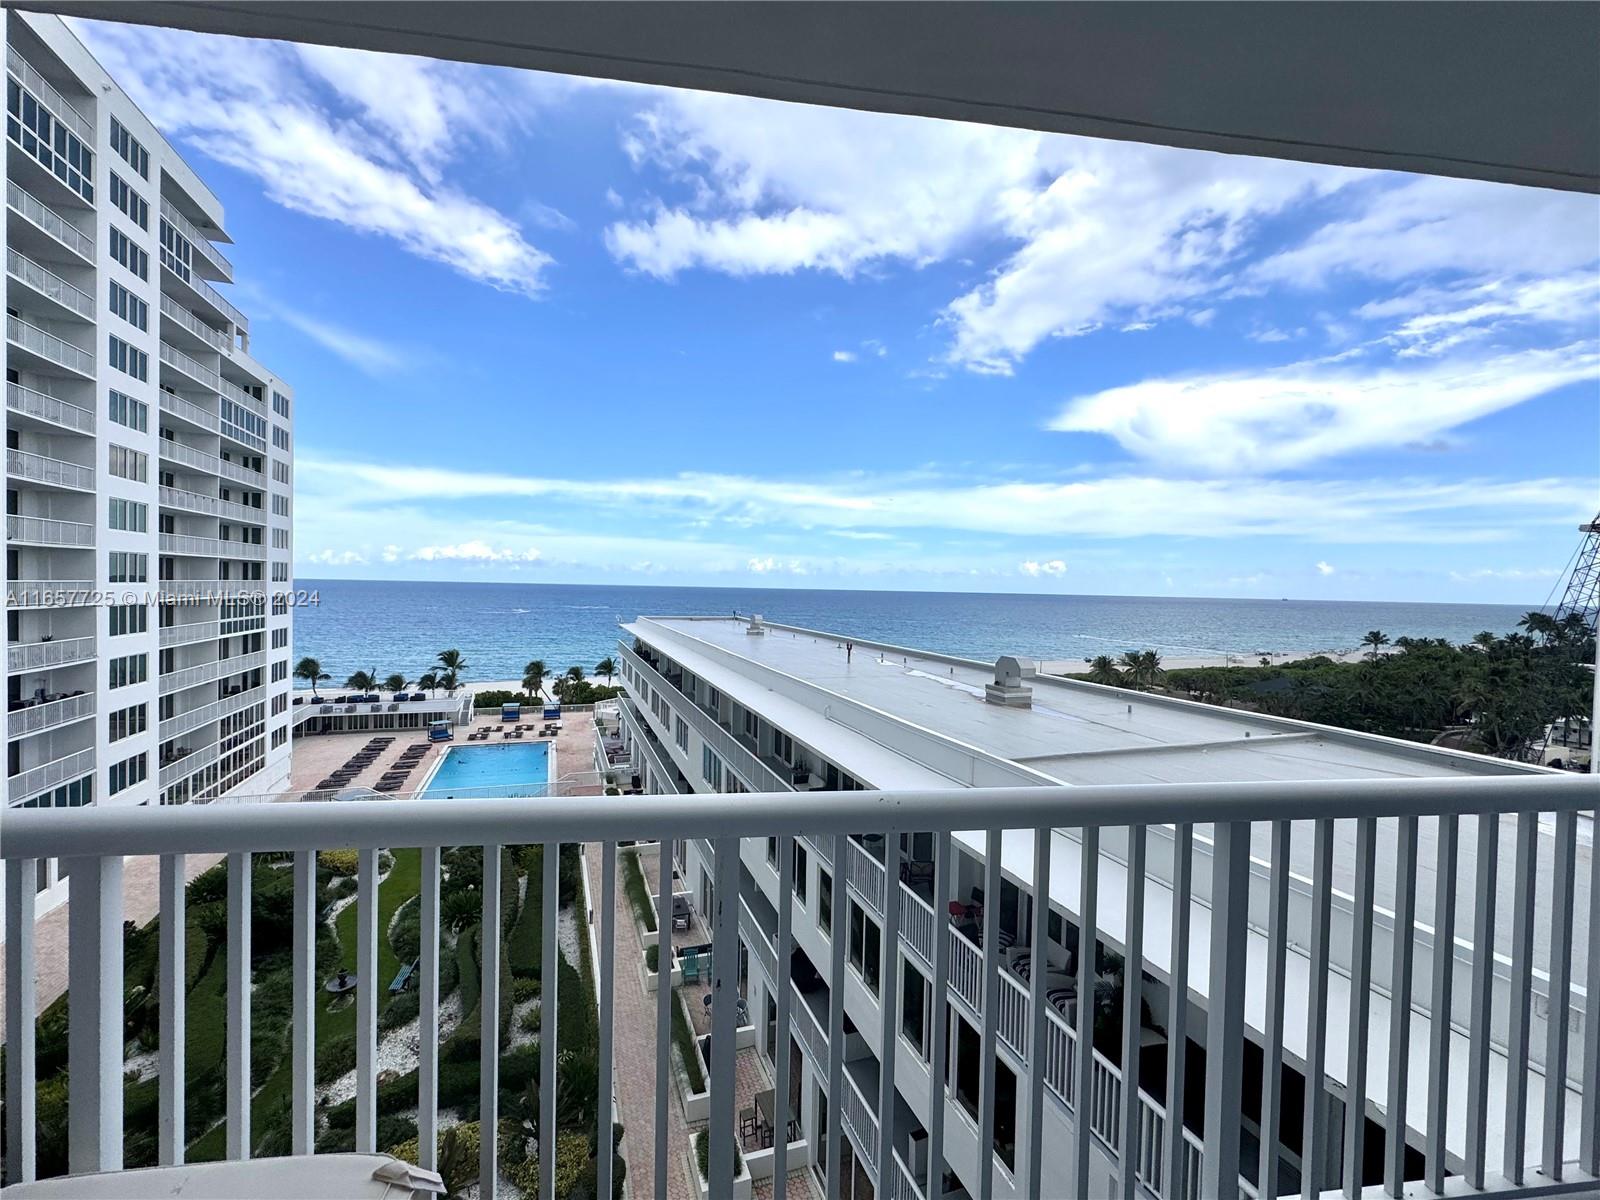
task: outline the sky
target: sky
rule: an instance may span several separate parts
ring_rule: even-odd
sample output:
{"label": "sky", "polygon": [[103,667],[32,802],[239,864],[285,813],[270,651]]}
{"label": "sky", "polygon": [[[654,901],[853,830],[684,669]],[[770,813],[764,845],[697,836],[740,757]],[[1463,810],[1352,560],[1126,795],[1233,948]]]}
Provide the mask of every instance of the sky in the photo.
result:
{"label": "sky", "polygon": [[1311,165],[79,20],[73,27],[217,194],[225,208],[237,303],[252,319],[252,352],[295,386],[296,576],[1541,603],[1600,503],[1600,197]]}

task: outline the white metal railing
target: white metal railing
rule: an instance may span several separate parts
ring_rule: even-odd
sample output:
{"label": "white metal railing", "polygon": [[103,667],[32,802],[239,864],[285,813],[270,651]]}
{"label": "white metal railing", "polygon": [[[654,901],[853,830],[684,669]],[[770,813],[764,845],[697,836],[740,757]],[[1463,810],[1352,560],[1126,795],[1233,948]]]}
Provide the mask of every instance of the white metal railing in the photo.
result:
{"label": "white metal railing", "polygon": [[25,451],[6,449],[7,476],[33,483],[89,491],[95,491],[95,472],[93,468]]}
{"label": "white metal railing", "polygon": [[249,326],[248,319],[230,302],[205,280],[191,269],[187,278],[180,274],[163,258],[162,265],[175,278],[194,291],[220,312],[238,329],[248,331]]}
{"label": "white metal railing", "polygon": [[162,341],[159,345],[159,358],[161,363],[173,367],[214,392],[220,393],[223,380],[219,373],[211,369],[169,343]]}
{"label": "white metal railing", "polygon": [[230,283],[233,278],[233,266],[226,256],[214,245],[209,236],[203,233],[167,199],[163,197],[160,204],[160,215],[190,242],[195,250],[203,254],[220,268]]}
{"label": "white metal railing", "polygon": [[92,716],[95,710],[95,696],[93,691],[41,703],[31,703],[8,713],[8,733],[11,738],[25,736]]}
{"label": "white metal railing", "polygon": [[10,671],[15,672],[61,666],[92,660],[95,655],[95,637],[87,636],[12,645],[8,646],[8,666]]}
{"label": "white metal railing", "polygon": [[665,756],[643,716],[630,701],[622,706],[623,720],[630,724],[634,745],[640,747],[652,776],[661,781],[662,786],[674,793],[679,791],[676,781],[680,772]]}
{"label": "white metal railing", "polygon": [[167,294],[162,293],[159,310],[163,316],[171,320],[196,337],[204,341],[219,353],[227,353],[233,349],[228,336],[207,323]]}
{"label": "white metal railing", "polygon": [[213,741],[197,751],[186,753],[158,765],[158,786],[163,790],[212,764],[220,755],[220,743]]}
{"label": "white metal railing", "polygon": [[95,374],[95,360],[91,354],[15,316],[7,314],[6,325],[8,340],[62,367],[92,378]]}
{"label": "white metal railing", "polygon": [[254,704],[263,702],[265,694],[264,685],[256,685],[234,695],[175,714],[169,718],[161,718],[159,724],[160,737],[164,741],[177,737],[242,710]]}
{"label": "white metal railing", "polygon": [[7,198],[8,206],[65,247],[92,265],[95,260],[94,238],[80,231],[41,201],[12,181],[7,180]]}
{"label": "white metal railing", "polygon": [[232,382],[225,377],[221,377],[220,382],[222,394],[262,416],[266,415],[265,403],[238,385]]}
{"label": "white metal railing", "polygon": [[52,271],[17,251],[7,247],[7,272],[54,302],[73,311],[88,321],[94,321],[94,303],[89,295]]}
{"label": "white metal railing", "polygon": [[95,749],[89,747],[12,775],[8,780],[8,790],[13,803],[19,803],[92,772],[95,764]]}
{"label": "white metal railing", "polygon": [[[221,430],[221,420],[219,415],[164,389],[158,389],[158,402],[162,410],[215,433]],[[162,343],[164,352],[167,346]]]}
{"label": "white metal railing", "polygon": [[882,864],[869,853],[853,836],[845,841],[845,874],[847,881],[880,919],[884,913],[884,872]]}
{"label": "white metal railing", "polygon": [[71,607],[89,604],[94,597],[96,586],[95,580],[29,580],[20,579],[5,581],[6,606],[22,608],[47,607]]}
{"label": "white metal railing", "polygon": [[10,541],[71,547],[92,547],[94,543],[94,525],[86,523],[34,517],[7,515],[6,522],[7,537]]}
{"label": "white metal railing", "polygon": [[[69,1097],[80,1119],[69,1148],[69,1172],[118,1168],[123,1148],[122,877],[125,856],[160,856],[162,928],[182,929],[184,855],[228,855],[226,1026],[234,1047],[223,1059],[227,1155],[242,1159],[252,1144],[249,1017],[252,854],[293,855],[293,1010],[289,1078],[293,1151],[310,1154],[316,1132],[315,1029],[319,1004],[316,850],[356,849],[358,955],[355,1146],[376,1150],[379,1076],[378,848],[421,847],[420,1045],[439,1045],[440,846],[482,846],[481,928],[504,927],[502,846],[544,844],[543,914],[542,1072],[552,1076],[561,1048],[560,1004],[588,1001],[557,990],[560,843],[710,838],[717,896],[739,895],[739,838],[786,840],[798,831],[818,840],[864,830],[933,832],[938,863],[951,862],[952,836],[982,813],[994,846],[1005,829],[1034,830],[1035,874],[1049,879],[1053,827],[1075,830],[1083,846],[1079,919],[1085,931],[1107,937],[1097,917],[1101,830],[1140,832],[1164,824],[1212,826],[1206,1013],[1205,1133],[1197,1159],[1183,1129],[1181,1087],[1167,1125],[1157,1125],[1093,1054],[1074,1059],[1068,1077],[1095,1134],[1049,1150],[1055,1194],[1087,1195],[1091,1156],[1105,1152],[1141,1170],[1147,1139],[1167,1131],[1163,1152],[1195,1181],[1183,1194],[1228,1197],[1250,1192],[1240,1181],[1247,943],[1261,934],[1249,911],[1251,823],[1287,827],[1286,811],[1326,832],[1339,819],[1357,825],[1357,905],[1378,921],[1371,888],[1379,817],[1399,821],[1397,877],[1415,889],[1416,817],[1514,816],[1512,1002],[1505,1014],[1477,1006],[1463,1033],[1469,1052],[1465,1080],[1411,1079],[1390,1072],[1386,1089],[1347,1084],[1382,1109],[1390,1194],[1453,1196],[1515,1186],[1520,1197],[1574,1194],[1600,1185],[1594,1102],[1600,1095],[1600,1061],[1584,1060],[1575,1083],[1529,1091],[1532,1029],[1546,1033],[1550,1062],[1566,1058],[1569,1021],[1534,1026],[1532,932],[1536,869],[1568,904],[1554,904],[1549,959],[1558,966],[1573,959],[1577,818],[1600,803],[1600,781],[1585,776],[1523,775],[1301,783],[992,788],[933,791],[585,798],[412,800],[337,804],[245,804],[183,811],[108,807],[7,813],[4,844],[6,907],[7,1096],[33,1096],[33,939],[35,869],[40,858],[69,857],[73,932],[68,949]],[[731,1195],[733,1174],[735,1005],[712,1006],[709,1105],[711,1195]],[[500,955],[488,954],[480,974],[481,1195],[497,1192]],[[186,970],[177,938],[162,947],[155,969],[163,1012],[157,1078],[163,1112],[183,1114]],[[844,1037],[826,1045],[829,1076],[847,1084],[830,1104],[830,1140],[848,1126],[868,1163],[889,1163],[896,1140],[894,1110],[867,1099],[844,1069]],[[1578,1146],[1551,1132],[1534,1171],[1519,1132],[1483,1170],[1481,1153],[1490,1113],[1566,1112],[1583,1103]],[[739,905],[719,902],[710,914],[714,995],[737,989]],[[1372,942],[1365,943],[1351,977],[1352,1061],[1365,1064],[1374,998]],[[1428,1088],[1427,1134],[1418,1140],[1438,1179],[1404,1180],[1408,1088]],[[30,1103],[7,1107],[9,1178],[27,1178],[37,1151]],[[1124,983],[1123,1076],[1138,1078],[1142,972],[1129,968]],[[426,1054],[416,1082],[421,1146],[433,1146],[438,1117],[438,1059]],[[1015,1174],[1018,1194],[1047,1193],[1037,1136],[1019,1142]],[[1412,949],[1430,944],[1409,922],[1394,948],[1395,991],[1412,994]],[[1017,1073],[1017,1118],[1039,1111],[1048,1082],[1033,1068]],[[999,986],[998,904],[986,910],[985,991]],[[598,979],[603,1061],[609,1061],[615,982],[604,965]],[[664,1173],[671,1074],[657,1071],[654,1115]],[[608,870],[595,907],[604,945],[615,935],[614,873]],[[1541,981],[1551,1010],[1565,1013],[1578,995],[1560,969]],[[1312,1105],[1307,1132],[1327,1163],[1333,1134],[1326,1105]],[[1478,973],[1499,969],[1485,940],[1450,941]],[[890,1030],[899,1021],[898,971],[884,971],[878,999]],[[942,1144],[944,1073],[932,1072],[929,1143]],[[1369,1121],[1345,1121],[1341,1131],[1349,1161],[1364,1162]],[[1144,928],[1142,854],[1127,894],[1128,929]],[[1505,1034],[1505,1076],[1490,1072],[1491,1017]],[[161,1124],[163,1156],[183,1158],[182,1121]],[[1391,1053],[1409,1051],[1409,1006],[1390,1027]],[[844,1028],[845,988],[829,988],[829,1027]],[[612,1079],[600,1076],[599,1127],[612,1122]],[[1080,996],[1093,996],[1095,954],[1080,955]],[[1093,1003],[1077,1006],[1078,1045],[1092,1041]],[[1430,1066],[1449,1062],[1451,1039],[1429,1037]],[[1187,1012],[1188,969],[1174,964],[1173,989]],[[1330,970],[1326,939],[1312,951],[1313,979]],[[540,1109],[543,1142],[554,1143],[555,1104]],[[1493,929],[1493,886],[1472,896]],[[1333,873],[1318,867],[1312,885],[1331,902]],[[999,896],[1000,865],[985,863],[986,895]],[[993,1106],[978,1115],[979,1146],[993,1133]],[[1493,852],[1502,822],[1476,821]],[[1324,1034],[1331,1009],[1324,1002],[1307,1020]],[[1288,854],[1274,854],[1271,873],[1287,881]],[[845,938],[834,938],[833,970],[842,975]],[[662,874],[658,906],[670,904],[670,870]],[[1185,883],[1173,900],[1186,912],[1192,898]],[[1046,973],[1040,969],[1030,985],[1040,1000]],[[670,952],[670,931],[662,921],[657,942]],[[981,1037],[993,1043],[997,1029],[980,1021]],[[543,1095],[555,1096],[554,1077],[540,1080]],[[846,889],[835,890],[836,930]],[[617,1087],[649,1086],[620,1076]],[[1282,1050],[1281,1026],[1268,1039]]]}
{"label": "white metal railing", "polygon": [[221,636],[219,621],[210,620],[161,627],[159,633],[159,648],[170,648],[202,641],[215,640]]}
{"label": "white metal railing", "polygon": [[231,520],[262,525],[267,524],[265,510],[212,496],[183,489],[161,486],[158,491],[159,506],[210,516],[216,516]]}
{"label": "white metal railing", "polygon": [[91,150],[95,145],[93,125],[12,46],[7,45],[7,67],[36,98],[58,119],[78,136]]}
{"label": "white metal railing", "polygon": [[264,545],[237,540],[178,534],[161,534],[159,538],[160,552],[164,555],[194,557],[239,559],[257,561],[267,558],[267,549]]}
{"label": "white metal railing", "polygon": [[8,381],[6,385],[7,409],[54,424],[70,431],[92,435],[95,428],[95,413],[16,383]]}
{"label": "white metal railing", "polygon": [[892,1155],[888,1189],[891,1200],[925,1200],[923,1192],[896,1148]]}
{"label": "white metal railing", "polygon": [[192,469],[234,480],[256,488],[266,487],[265,476],[261,473],[179,442],[171,438],[161,437],[157,442],[160,457]]}
{"label": "white metal railing", "polygon": [[159,683],[159,693],[165,695],[245,671],[264,667],[267,659],[265,651],[228,658],[161,673]]}

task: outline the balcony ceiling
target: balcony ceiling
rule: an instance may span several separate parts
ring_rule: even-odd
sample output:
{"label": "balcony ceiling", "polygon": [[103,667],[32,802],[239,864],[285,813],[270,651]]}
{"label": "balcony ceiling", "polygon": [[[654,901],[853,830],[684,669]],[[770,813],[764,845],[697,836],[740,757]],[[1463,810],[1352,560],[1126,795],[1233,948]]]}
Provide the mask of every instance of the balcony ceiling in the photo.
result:
{"label": "balcony ceiling", "polygon": [[1600,193],[1600,5],[1549,3],[1080,3],[711,3],[504,4],[465,0],[444,4],[333,0],[312,6],[275,0],[137,0],[116,6],[73,0],[22,0],[18,7],[231,34],[366,48],[723,92],[1340,165],[1401,170]]}

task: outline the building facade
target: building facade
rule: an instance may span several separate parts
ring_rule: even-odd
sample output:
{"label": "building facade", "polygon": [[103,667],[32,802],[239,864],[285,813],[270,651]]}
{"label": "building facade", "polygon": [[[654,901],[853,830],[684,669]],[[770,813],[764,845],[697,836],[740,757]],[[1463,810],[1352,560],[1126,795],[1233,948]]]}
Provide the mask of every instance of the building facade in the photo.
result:
{"label": "building facade", "polygon": [[[218,287],[235,281],[220,201],[58,18],[3,12],[7,62],[6,197],[6,434],[7,806],[137,805],[211,800],[230,792],[271,793],[287,785],[289,759],[293,592],[293,391],[249,353],[249,321]],[[65,896],[54,862],[41,876],[41,908]]]}
{"label": "building facade", "polygon": [[[1467,778],[1537,770],[1468,754],[1035,674],[1018,659],[989,665],[807,630],[726,618],[638,618],[620,643],[623,762],[646,794],[1113,784],[1283,781],[1288,873],[1269,869],[1279,854],[1271,827],[1251,831],[1247,969],[1244,1037],[1226,1051],[1245,1079],[1241,1186],[1252,1196],[1270,1143],[1280,1191],[1299,1194],[1307,1172],[1323,1190],[1382,1182],[1390,1153],[1404,1179],[1420,1179],[1437,980],[1453,983],[1440,1042],[1458,1088],[1481,1078],[1490,1098],[1480,1145],[1468,1146],[1465,1120],[1445,1134],[1452,1173],[1481,1153],[1492,1175],[1511,1141],[1540,1145],[1537,1116],[1510,1130],[1512,1056],[1526,1057],[1528,1092],[1543,1095],[1551,1006],[1548,977],[1532,971],[1531,1002],[1518,1009],[1505,963],[1480,977],[1468,969],[1486,879],[1497,899],[1489,938],[1512,955],[1511,920],[1533,933],[1529,963],[1549,965],[1548,924],[1514,898],[1510,840],[1464,816],[1449,834],[1461,886],[1448,891],[1396,882],[1398,819],[1378,821],[1364,846],[1353,821],[1292,822],[1293,784],[1367,778]],[[1048,885],[1035,884],[1032,830],[1005,831],[997,876],[984,831],[954,834],[945,895],[934,895],[935,837],[794,838],[791,896],[781,893],[778,838],[742,839],[738,869],[740,972],[762,1054],[789,1056],[790,1106],[819,1172],[831,1104],[842,1109],[841,1195],[923,1198],[1026,1195],[1032,946],[1037,921],[1047,922],[1041,1176],[1068,1195],[1075,1128],[1068,1102],[1074,1083],[1084,846],[1078,831],[1054,830]],[[1093,1060],[1088,1076],[1095,1165],[1089,1195],[1198,1196],[1209,980],[1188,971],[1181,1057],[1169,1040],[1177,947],[1205,962],[1215,855],[1212,826],[1194,826],[1186,881],[1177,885],[1178,828],[1152,825],[1133,848],[1133,828],[1099,832]],[[673,846],[679,883],[700,913],[712,913],[718,868],[711,842],[696,838]],[[1123,1107],[1129,911],[1139,911],[1138,1096]],[[1410,1074],[1405,1144],[1386,1146],[1384,1109],[1397,1062]],[[843,986],[844,1086],[826,1086],[832,979]],[[1270,882],[1281,877],[1282,987],[1267,986]],[[946,1042],[933,1046],[937,939],[948,929]],[[883,1062],[892,1060],[894,1163],[879,1163]],[[984,933],[992,927],[1002,958],[992,1022],[984,1024]],[[1566,1146],[1577,1145],[1581,1065],[1575,1052],[1565,1064]],[[1410,977],[1409,1034],[1395,1051],[1386,1040],[1400,979]],[[1436,863],[1441,820],[1417,822],[1411,862]],[[1169,1158],[1163,1133],[1175,1078],[1186,1153]],[[1573,914],[1588,913],[1591,845],[1579,839]],[[940,1163],[929,1163],[932,1080],[943,1069]],[[1581,927],[1574,938],[1570,978],[1584,978],[1591,935]],[[1118,1146],[1138,1146],[1137,1186],[1123,1190]],[[791,1044],[775,1044],[777,996],[791,998]],[[1438,954],[1439,897],[1452,907],[1452,954]],[[1270,1095],[1262,1079],[1265,1048],[1281,1047],[1283,1070]],[[1587,1002],[1576,989],[1562,1018],[1581,1041]],[[793,955],[778,961],[778,911],[791,911]],[[1482,1064],[1468,1064],[1466,1031],[1487,1021]],[[1313,878],[1330,881],[1327,924],[1318,934]],[[1400,892],[1412,897],[1412,938],[1396,938]],[[1302,1143],[1314,1105],[1325,1137],[1315,1153]],[[1324,1073],[1311,1075],[1309,1037],[1323,1041]],[[1353,1120],[1363,1120],[1357,1164],[1346,1162]],[[1485,876],[1478,859],[1485,845],[1506,866]],[[1173,897],[1192,893],[1181,941]],[[845,970],[831,975],[836,936],[844,941]],[[983,1074],[983,1046],[993,1044],[993,1077]],[[1131,1144],[1120,1133],[1129,1115],[1139,1124]],[[1318,1003],[1327,1021],[1306,1021]]]}

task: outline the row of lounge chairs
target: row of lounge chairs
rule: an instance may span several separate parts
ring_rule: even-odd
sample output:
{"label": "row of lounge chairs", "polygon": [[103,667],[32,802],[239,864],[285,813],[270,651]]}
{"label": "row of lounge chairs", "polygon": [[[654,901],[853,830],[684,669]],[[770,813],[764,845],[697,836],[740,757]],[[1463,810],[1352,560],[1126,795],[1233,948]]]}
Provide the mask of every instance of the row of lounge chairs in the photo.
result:
{"label": "row of lounge chairs", "polygon": [[319,789],[336,789],[345,787],[378,758],[388,747],[395,740],[393,736],[378,736],[369,740],[364,747],[317,785]]}
{"label": "row of lounge chairs", "polygon": [[388,793],[403,790],[413,768],[420,764],[428,754],[429,746],[425,743],[417,743],[407,748],[396,760],[394,764],[380,779],[374,786],[376,791]]}

